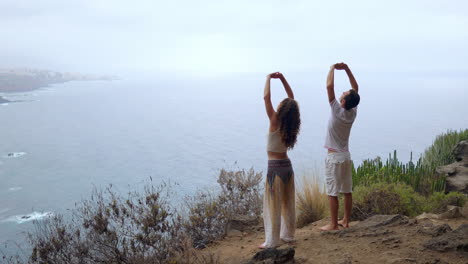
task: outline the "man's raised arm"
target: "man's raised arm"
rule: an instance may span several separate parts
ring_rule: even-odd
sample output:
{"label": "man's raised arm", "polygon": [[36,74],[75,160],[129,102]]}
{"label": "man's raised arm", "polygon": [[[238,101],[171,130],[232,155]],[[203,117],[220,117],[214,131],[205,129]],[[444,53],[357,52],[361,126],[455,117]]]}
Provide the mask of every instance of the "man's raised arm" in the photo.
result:
{"label": "man's raised arm", "polygon": [[359,89],[357,82],[347,64],[343,63],[339,63],[337,64],[336,65],[336,69],[341,70],[345,70],[348,76],[352,89],[356,91],[357,94],[358,92],[358,87]]}
{"label": "man's raised arm", "polygon": [[332,102],[334,99],[335,101],[334,83],[334,76],[335,64],[333,64],[330,68],[327,79],[327,90],[329,102]]}

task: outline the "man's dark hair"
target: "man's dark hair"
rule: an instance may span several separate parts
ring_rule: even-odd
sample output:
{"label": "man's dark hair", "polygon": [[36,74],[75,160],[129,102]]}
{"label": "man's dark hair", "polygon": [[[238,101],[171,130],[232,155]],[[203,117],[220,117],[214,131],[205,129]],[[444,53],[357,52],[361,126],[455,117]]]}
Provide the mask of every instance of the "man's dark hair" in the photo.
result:
{"label": "man's dark hair", "polygon": [[345,103],[345,109],[348,110],[349,110],[355,107],[359,104],[360,100],[360,96],[359,95],[355,90],[351,89],[349,94],[344,97]]}

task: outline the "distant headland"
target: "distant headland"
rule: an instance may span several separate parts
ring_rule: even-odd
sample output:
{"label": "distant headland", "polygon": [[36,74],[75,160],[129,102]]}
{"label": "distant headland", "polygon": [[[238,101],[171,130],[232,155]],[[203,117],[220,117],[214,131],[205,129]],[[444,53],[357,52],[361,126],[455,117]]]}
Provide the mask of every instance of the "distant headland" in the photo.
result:
{"label": "distant headland", "polygon": [[[109,81],[119,79],[115,76],[104,76],[88,74],[84,74],[64,72],[64,73],[47,70],[26,68],[17,68],[13,69],[0,69],[0,92],[22,92],[35,90],[52,84],[63,83],[70,81],[89,81],[102,80]],[[0,103],[4,103],[5,99],[0,98]]]}
{"label": "distant headland", "polygon": [[10,101],[5,99],[0,96],[0,104],[5,104],[10,102]]}

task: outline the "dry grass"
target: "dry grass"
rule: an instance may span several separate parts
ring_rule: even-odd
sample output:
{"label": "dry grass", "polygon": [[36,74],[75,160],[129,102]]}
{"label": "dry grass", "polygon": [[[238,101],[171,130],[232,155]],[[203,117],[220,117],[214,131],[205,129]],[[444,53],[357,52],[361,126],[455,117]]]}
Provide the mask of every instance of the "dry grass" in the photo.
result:
{"label": "dry grass", "polygon": [[222,169],[219,174],[217,179],[220,189],[216,191],[210,190],[199,191],[195,196],[190,196],[186,198],[185,208],[188,212],[186,214],[188,219],[185,221],[184,228],[191,238],[195,248],[203,248],[211,242],[221,238],[226,234],[228,222],[234,217],[240,215],[247,216],[260,217],[262,206],[261,188],[262,174],[256,172],[252,169],[248,170],[226,170]]}
{"label": "dry grass", "polygon": [[298,183],[296,189],[297,190],[296,195],[297,226],[300,228],[308,224],[319,220],[325,217],[328,211],[328,203],[327,196],[324,191],[325,185],[320,182],[318,175],[319,175],[318,170],[316,170],[310,173],[306,173]]}

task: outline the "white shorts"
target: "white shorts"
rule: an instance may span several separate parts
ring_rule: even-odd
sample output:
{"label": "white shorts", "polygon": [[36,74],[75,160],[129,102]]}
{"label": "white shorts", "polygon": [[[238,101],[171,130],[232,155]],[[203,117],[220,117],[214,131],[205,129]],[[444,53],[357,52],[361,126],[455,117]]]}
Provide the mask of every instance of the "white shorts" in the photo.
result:
{"label": "white shorts", "polygon": [[352,184],[351,161],[350,152],[332,152],[327,155],[325,162],[326,187],[327,195],[332,196],[337,196],[341,193],[352,193]]}

